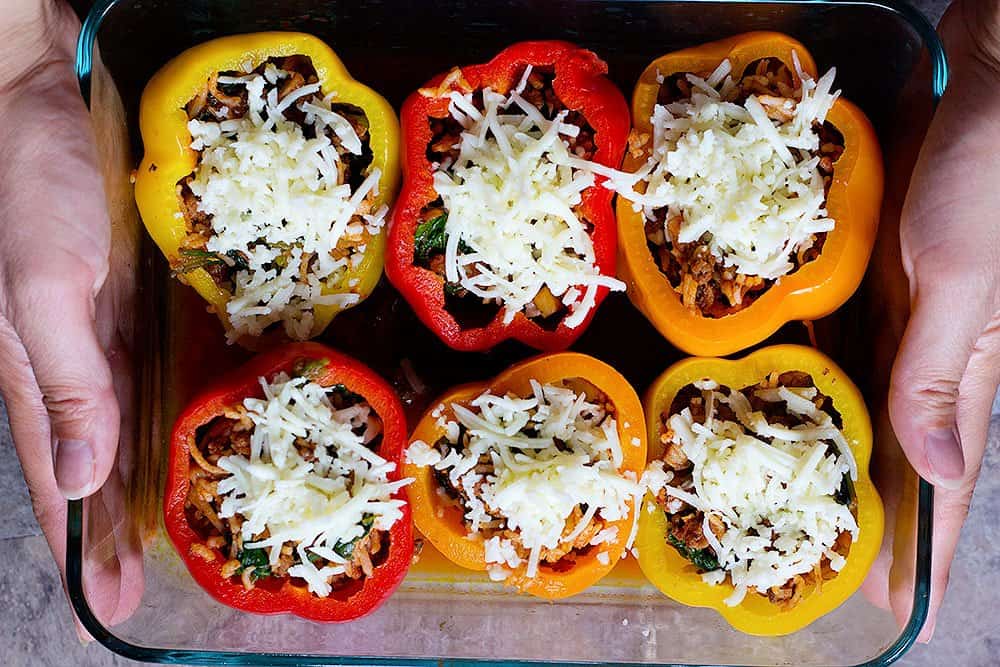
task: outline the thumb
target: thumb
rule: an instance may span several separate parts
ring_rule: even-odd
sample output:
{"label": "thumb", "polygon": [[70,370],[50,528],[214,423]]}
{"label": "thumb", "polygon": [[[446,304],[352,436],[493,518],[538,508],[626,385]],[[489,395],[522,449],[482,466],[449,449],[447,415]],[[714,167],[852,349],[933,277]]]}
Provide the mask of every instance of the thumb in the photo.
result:
{"label": "thumb", "polygon": [[979,441],[980,421],[988,420],[998,370],[992,357],[996,343],[993,319],[996,312],[994,293],[988,282],[989,274],[995,269],[954,261],[955,253],[943,262],[936,262],[934,257],[947,255],[943,253],[928,253],[908,269],[911,288],[911,313],[892,372],[889,407],[893,427],[908,458],[920,475],[937,486],[956,490],[979,469],[976,451],[982,449],[979,442],[963,443],[963,436]]}
{"label": "thumb", "polygon": [[119,433],[119,412],[108,361],[97,337],[94,319],[94,298],[87,286],[88,281],[73,278],[74,272],[64,269],[59,277],[24,281],[14,291],[12,322],[23,344],[49,417],[54,473],[59,490],[67,499],[78,499],[90,495],[100,488],[112,469]]}

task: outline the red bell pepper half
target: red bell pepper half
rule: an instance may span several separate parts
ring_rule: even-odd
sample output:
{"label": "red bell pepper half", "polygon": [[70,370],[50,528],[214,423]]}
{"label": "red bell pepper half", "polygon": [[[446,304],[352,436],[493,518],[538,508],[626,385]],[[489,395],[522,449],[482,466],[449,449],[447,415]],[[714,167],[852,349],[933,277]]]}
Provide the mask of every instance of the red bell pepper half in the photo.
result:
{"label": "red bell pepper half", "polygon": [[[592,52],[563,41],[518,42],[502,51],[488,63],[462,67],[432,79],[424,88],[410,95],[401,111],[403,185],[392,214],[386,263],[386,276],[403,295],[423,323],[454,349],[465,351],[484,351],[507,339],[515,339],[537,349],[549,351],[565,349],[583,333],[608,290],[602,286],[598,291],[595,306],[577,327],[566,327],[563,317],[555,327],[546,327],[519,312],[509,324],[504,324],[502,309],[485,325],[464,327],[447,309],[443,277],[415,262],[416,232],[426,208],[438,198],[433,185],[433,166],[428,157],[428,146],[433,137],[432,121],[449,117],[448,89],[466,92],[488,88],[505,94],[517,85],[527,65],[554,70],[553,91],[566,108],[580,113],[594,130],[596,149],[592,161],[617,169],[626,146],[630,125],[629,109],[619,89],[606,78],[607,65]],[[602,177],[598,177],[596,184],[583,193],[582,211],[592,227],[591,235],[597,266],[602,274],[615,276],[617,231],[612,204],[613,192],[601,185]]]}
{"label": "red bell pepper half", "polygon": [[[165,526],[174,545],[196,582],[217,600],[234,608],[260,614],[288,613],[315,621],[340,622],[356,619],[373,611],[387,599],[402,581],[412,560],[413,542],[409,503],[402,507],[403,517],[394,523],[389,531],[389,544],[386,557],[375,565],[372,576],[354,580],[323,598],[311,593],[304,584],[289,577],[261,579],[248,591],[237,576],[222,578],[221,567],[228,557],[218,549],[212,549],[212,558],[207,558],[203,538],[192,525],[186,513],[191,461],[190,448],[194,446],[198,430],[247,398],[263,398],[259,377],[271,379],[280,372],[289,373],[307,363],[309,379],[323,386],[344,385],[347,390],[363,397],[382,421],[383,433],[377,454],[396,463],[396,470],[388,475],[391,482],[399,479],[407,436],[405,418],[399,399],[389,384],[360,362],[315,342],[287,345],[258,356],[192,400],[176,421],[171,440],[164,503]],[[392,497],[406,501],[405,489],[400,489]]]}

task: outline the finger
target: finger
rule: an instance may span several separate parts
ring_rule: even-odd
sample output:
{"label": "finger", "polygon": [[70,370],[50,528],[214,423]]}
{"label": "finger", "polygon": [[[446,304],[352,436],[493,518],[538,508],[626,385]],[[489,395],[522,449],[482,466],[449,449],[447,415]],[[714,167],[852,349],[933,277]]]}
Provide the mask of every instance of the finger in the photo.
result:
{"label": "finger", "polygon": [[[921,280],[917,280],[916,303],[893,371],[890,404],[894,428],[907,455],[917,472],[936,485],[930,607],[926,624],[920,636],[920,641],[930,641],[948,582],[948,575],[983,456],[992,402],[1000,376],[1000,329],[988,291],[966,278],[964,284],[978,288],[979,299],[971,297],[962,285],[943,281],[921,294]],[[941,324],[942,316],[954,311],[948,304],[957,299],[964,304],[961,316],[949,319],[948,327]],[[910,600],[896,600],[893,606],[909,608]]]}
{"label": "finger", "polygon": [[[1000,377],[1000,327],[995,321],[990,323],[975,342],[965,375],[958,386],[955,417],[957,431],[963,447],[963,458],[966,463],[964,476],[953,489],[938,487],[935,493],[934,507],[933,558],[931,566],[931,589],[927,620],[918,640],[928,642],[933,634],[937,618],[948,584],[950,569],[975,486],[987,443],[991,407]],[[905,623],[910,614],[913,598],[912,571],[907,582],[892,589],[892,606],[901,622]]]}
{"label": "finger", "polygon": [[85,497],[98,489],[107,477],[112,467],[119,434],[119,413],[108,361],[97,339],[93,318],[94,299],[87,286],[100,280],[89,280],[84,267],[70,263],[53,263],[59,272],[45,272],[12,288],[9,319],[24,346],[36,384],[41,393],[50,426],[51,457],[56,483],[63,496],[72,499]]}
{"label": "finger", "polygon": [[[987,277],[963,268],[956,274],[956,262],[952,259],[950,273],[936,272],[933,265],[920,264],[911,275],[911,314],[891,376],[889,408],[894,430],[911,463],[919,474],[939,487],[958,489],[967,477],[967,463],[957,419],[960,385],[977,344],[993,313],[992,296],[984,283]],[[955,302],[962,302],[962,311],[955,314]],[[988,417],[988,409],[980,416],[984,423]]]}
{"label": "finger", "polygon": [[878,555],[862,585],[861,589],[866,598],[874,605],[883,609],[890,609],[890,571],[894,565],[893,556],[894,541],[892,528],[897,522],[898,508],[903,492],[900,471],[906,465],[904,456],[892,438],[886,435],[892,432],[887,412],[883,404],[883,408],[874,414],[874,433],[875,437],[872,462],[872,473],[884,504],[886,532]]}
{"label": "finger", "polygon": [[[53,474],[48,413],[34,379],[27,354],[20,340],[7,322],[0,318],[0,391],[5,401],[14,441],[37,519],[58,567],[65,588],[66,538],[67,500],[59,489]],[[112,474],[98,493],[87,499],[87,543],[83,557],[84,586],[88,605],[102,623],[112,625],[129,617],[139,605],[144,588],[142,569],[142,548],[134,526],[126,519],[125,489],[117,474]],[[121,361],[116,375],[129,372],[127,354],[119,353],[113,358]],[[90,641],[91,637],[75,617],[77,635],[84,641]]]}
{"label": "finger", "polygon": [[966,475],[957,489],[936,489],[934,508],[934,532],[930,606],[927,623],[918,640],[925,642],[931,639],[948,583],[950,569],[972,498],[988,439],[992,404],[1000,377],[1000,322],[992,322],[977,343],[969,363],[969,369],[960,386],[956,418],[967,465]]}

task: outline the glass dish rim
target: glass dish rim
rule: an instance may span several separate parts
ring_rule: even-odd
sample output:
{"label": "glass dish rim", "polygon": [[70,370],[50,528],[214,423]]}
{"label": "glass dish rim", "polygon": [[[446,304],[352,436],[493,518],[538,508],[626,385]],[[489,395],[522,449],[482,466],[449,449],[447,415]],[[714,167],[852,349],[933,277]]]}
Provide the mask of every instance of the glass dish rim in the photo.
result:
{"label": "glass dish rim", "polygon": [[[82,625],[96,641],[112,652],[132,660],[164,664],[283,666],[290,665],[319,666],[331,664],[328,656],[287,653],[251,653],[146,647],[121,639],[96,618],[83,591],[83,500],[68,501],[67,526],[67,587],[71,604]],[[881,655],[853,667],[887,667],[906,654],[916,641],[929,611],[933,518],[933,486],[920,478],[918,492],[917,537],[913,606],[907,624],[893,643]],[[681,4],[743,2],[792,5],[825,4],[872,6],[887,10],[900,16],[916,30],[923,40],[931,57],[933,102],[937,104],[947,85],[949,70],[943,46],[933,26],[923,14],[904,0],[652,0],[658,2],[675,2]],[[127,0],[97,0],[83,22],[77,44],[74,67],[83,98],[89,108],[93,52],[100,27],[110,11]],[[362,656],[337,656],[336,661],[342,665],[417,665],[423,667],[438,667],[444,664],[465,667],[541,667],[570,663],[538,660],[503,661],[457,658],[451,659]],[[618,667],[647,667],[646,663],[604,663]],[[691,664],[659,663],[667,667],[699,667]],[[642,0],[617,0],[628,4]],[[575,0],[579,2],[596,2],[601,0]],[[740,667],[735,664],[716,667]]]}

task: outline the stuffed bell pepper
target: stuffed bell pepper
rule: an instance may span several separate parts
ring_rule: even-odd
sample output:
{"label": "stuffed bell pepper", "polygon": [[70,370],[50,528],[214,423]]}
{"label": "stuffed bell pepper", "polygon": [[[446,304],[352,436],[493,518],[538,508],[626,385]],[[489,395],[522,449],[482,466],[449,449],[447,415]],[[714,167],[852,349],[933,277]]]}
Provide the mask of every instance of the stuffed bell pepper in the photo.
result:
{"label": "stuffed bell pepper", "polygon": [[714,608],[736,629],[754,635],[781,635],[796,631],[839,606],[860,587],[882,545],[884,510],[868,473],[872,444],[871,424],[862,397],[849,378],[826,357],[812,348],[785,345],[764,348],[742,359],[689,358],[672,366],[650,387],[645,406],[652,461],[645,476],[649,491],[640,518],[636,547],[642,572],[666,595],[684,604]]}
{"label": "stuffed bell pepper", "polygon": [[386,274],[426,325],[455,350],[482,351],[510,337],[542,350],[563,350],[583,332],[608,291],[625,289],[615,277],[616,233],[610,190],[599,186],[601,168],[618,167],[626,144],[630,116],[623,96],[605,76],[608,67],[591,52],[564,42],[523,42],[507,48],[488,63],[457,68],[434,79],[407,99],[402,111],[404,184],[392,216]]}
{"label": "stuffed bell pepper", "polygon": [[137,202],[147,229],[168,260],[173,274],[205,298],[224,324],[228,339],[252,347],[260,335],[301,341],[318,335],[337,313],[366,299],[380,278],[384,256],[386,216],[398,181],[398,124],[393,110],[382,97],[350,77],[340,60],[323,42],[307,34],[275,32],[224,37],[187,50],[160,70],[148,84],[141,100],[140,125],[145,154],[134,183]]}
{"label": "stuffed bell pepper", "polygon": [[487,571],[490,577],[533,595],[550,599],[572,596],[597,582],[615,566],[634,537],[636,509],[642,495],[639,478],[645,464],[646,441],[640,401],[627,381],[612,368],[592,357],[574,353],[556,353],[521,362],[488,382],[460,386],[436,401],[417,425],[406,453],[405,475],[416,479],[410,491],[416,528],[447,558],[465,569]]}
{"label": "stuffed bell pepper", "polygon": [[622,272],[631,299],[666,338],[692,355],[726,355],[760,342],[790,320],[824,317],[843,304],[860,284],[874,243],[883,188],[881,149],[866,115],[834,90],[834,69],[819,78],[813,58],[800,43],[778,33],[751,33],[662,56],[647,67],[635,88],[632,105],[634,127],[623,170],[633,173],[634,189],[621,189],[617,205]]}
{"label": "stuffed bell pepper", "polygon": [[382,604],[403,580],[413,556],[410,512],[404,488],[411,480],[401,479],[399,470],[407,436],[402,406],[391,387],[364,365],[319,344],[299,342],[258,357],[193,400],[176,421],[171,442],[164,505],[165,529],[196,582],[220,602],[241,610],[263,614],[289,613],[316,621],[341,622],[364,616]]}

